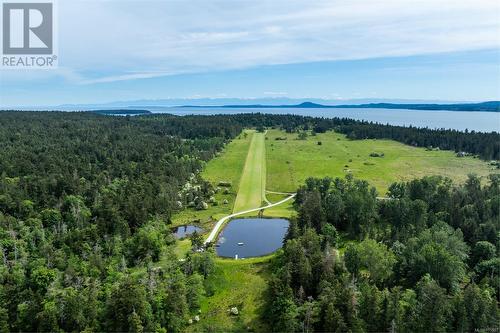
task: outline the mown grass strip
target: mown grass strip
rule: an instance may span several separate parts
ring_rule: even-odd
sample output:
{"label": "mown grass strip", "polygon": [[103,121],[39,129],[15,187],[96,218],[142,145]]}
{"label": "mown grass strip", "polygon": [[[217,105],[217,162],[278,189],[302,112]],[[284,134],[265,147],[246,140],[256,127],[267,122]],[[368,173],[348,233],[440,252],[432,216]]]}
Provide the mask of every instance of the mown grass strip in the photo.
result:
{"label": "mown grass strip", "polygon": [[233,208],[233,212],[237,212],[259,207],[261,206],[265,194],[266,172],[265,134],[254,132],[245,162],[245,166],[240,180],[238,192],[235,203]]}

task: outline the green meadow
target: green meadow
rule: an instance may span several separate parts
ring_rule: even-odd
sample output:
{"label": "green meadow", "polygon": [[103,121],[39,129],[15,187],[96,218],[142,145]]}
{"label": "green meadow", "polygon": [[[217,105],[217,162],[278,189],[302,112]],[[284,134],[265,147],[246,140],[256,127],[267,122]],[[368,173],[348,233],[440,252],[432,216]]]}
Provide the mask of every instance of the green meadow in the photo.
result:
{"label": "green meadow", "polygon": [[[295,212],[293,205],[293,199],[280,205],[269,208],[264,210],[264,216],[271,217],[291,217]],[[288,195],[271,193],[266,193],[266,197],[269,202],[274,203],[278,202],[288,197]]]}
{"label": "green meadow", "polygon": [[[203,298],[201,305],[200,322],[189,327],[187,331],[198,332],[241,332],[246,331],[265,332],[269,330],[260,319],[263,310],[266,281],[269,277],[268,264],[270,257],[264,257],[241,260],[223,259],[217,259],[215,272],[210,275],[205,282],[209,295]],[[232,315],[228,310],[232,307],[237,307],[239,315]]]}
{"label": "green meadow", "polygon": [[[498,171],[484,161],[471,157],[456,157],[455,152],[430,150],[410,146],[391,140],[350,140],[343,135],[331,131],[313,136],[309,135],[305,140],[299,140],[296,133],[288,134],[279,130],[269,130],[266,136],[267,166],[267,190],[291,192],[296,190],[308,177],[343,177],[348,174],[352,174],[357,178],[364,179],[377,188],[380,195],[385,194],[389,185],[396,181],[403,181],[430,175],[439,175],[446,176],[457,182],[463,182],[469,173],[474,173],[480,176],[485,176]],[[370,156],[373,152],[380,157]]]}

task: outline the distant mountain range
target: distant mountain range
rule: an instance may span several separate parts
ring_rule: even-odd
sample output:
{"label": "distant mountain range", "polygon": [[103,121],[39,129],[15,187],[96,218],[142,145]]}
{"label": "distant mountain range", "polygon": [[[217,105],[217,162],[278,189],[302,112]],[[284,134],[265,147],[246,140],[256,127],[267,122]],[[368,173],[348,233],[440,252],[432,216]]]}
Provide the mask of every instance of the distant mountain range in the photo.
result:
{"label": "distant mountain range", "polygon": [[300,98],[275,97],[262,98],[179,98],[149,99],[120,101],[116,101],[103,103],[81,104],[41,105],[8,106],[4,105],[0,106],[1,109],[34,110],[84,111],[89,110],[133,109],[145,109],[153,111],[170,107],[177,107],[185,105],[202,106],[241,105],[269,105],[273,106],[288,105],[296,105],[307,102],[329,106],[334,105],[355,105],[377,103],[410,104],[456,104],[475,103],[476,101],[429,100],[407,99],[373,98],[343,99]]}
{"label": "distant mountain range", "polygon": [[88,109],[127,108],[133,108],[137,109],[148,108],[148,109],[169,107],[176,107],[184,105],[207,106],[236,105],[271,105],[275,106],[284,105],[293,105],[308,102],[325,105],[348,105],[357,104],[380,103],[413,104],[444,104],[467,103],[473,103],[468,101],[449,101],[429,100],[407,99],[371,98],[347,99],[298,98],[276,97],[271,97],[267,98],[178,98],[156,99],[150,99],[123,101],[116,101],[108,103],[90,104],[65,104],[54,107],[57,109],[70,110]]}
{"label": "distant mountain range", "polygon": [[276,98],[254,98],[250,99],[238,98],[200,98],[192,99],[180,98],[147,100],[118,101],[109,103],[91,104],[66,104],[54,106],[1,107],[5,109],[30,110],[88,111],[103,110],[130,110],[135,111],[139,110],[160,111],[173,107],[198,108],[373,108],[396,109],[427,110],[472,111],[500,112],[500,101],[481,102],[449,101],[423,100],[395,99],[376,99],[370,98],[343,100],[337,100],[313,98],[292,98],[278,97]]}
{"label": "distant mountain range", "polygon": [[346,105],[345,104],[337,105],[327,105],[310,102],[304,102],[299,104],[289,105],[264,105],[260,104],[244,105],[233,105],[211,106],[194,106],[188,105],[182,107],[191,108],[211,108],[215,107],[222,108],[323,108],[327,109],[336,108],[369,108],[392,109],[397,109],[420,110],[426,111],[431,110],[462,111],[500,112],[500,101],[488,101],[490,102],[474,103],[446,104],[409,104],[387,103],[350,104]]}

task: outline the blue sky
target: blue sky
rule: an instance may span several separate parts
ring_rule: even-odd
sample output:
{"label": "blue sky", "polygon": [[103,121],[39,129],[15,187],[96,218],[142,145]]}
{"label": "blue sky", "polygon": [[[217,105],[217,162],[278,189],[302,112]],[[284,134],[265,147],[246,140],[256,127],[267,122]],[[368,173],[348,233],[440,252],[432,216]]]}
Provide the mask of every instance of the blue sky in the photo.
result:
{"label": "blue sky", "polygon": [[197,1],[90,1],[60,0],[58,13],[59,27],[59,69],[44,71],[2,71],[0,79],[0,106],[55,105],[70,103],[101,103],[119,100],[222,97],[256,98],[269,97],[344,99],[367,98],[388,98],[467,101],[500,99],[500,5],[495,1],[432,1],[428,0],[410,1],[305,1],[299,0],[253,1],[239,0]]}

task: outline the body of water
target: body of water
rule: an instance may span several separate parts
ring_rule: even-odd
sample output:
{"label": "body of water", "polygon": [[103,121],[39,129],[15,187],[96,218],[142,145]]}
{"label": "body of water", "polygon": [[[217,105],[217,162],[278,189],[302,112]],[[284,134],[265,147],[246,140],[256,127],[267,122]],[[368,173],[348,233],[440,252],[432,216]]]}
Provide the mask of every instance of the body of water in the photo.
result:
{"label": "body of water", "polygon": [[195,231],[197,231],[199,234],[202,230],[202,229],[196,226],[190,225],[186,225],[182,226],[179,226],[174,228],[173,231],[175,237],[179,239],[187,237]]}
{"label": "body of water", "polygon": [[454,129],[464,131],[465,129],[483,132],[500,132],[500,112],[437,111],[429,111],[398,109],[384,109],[372,108],[364,109],[360,108],[336,109],[312,108],[196,108],[167,107],[157,108],[149,108],[152,113],[170,113],[176,115],[203,115],[226,114],[257,113],[257,112],[271,114],[292,114],[306,116],[331,118],[335,117],[371,121],[386,124],[406,126],[425,127],[433,129],[437,128]]}
{"label": "body of water", "polygon": [[283,246],[283,241],[289,225],[289,221],[285,219],[275,218],[242,218],[230,221],[220,234],[218,240],[216,249],[218,256],[235,258],[236,254],[240,258],[256,257],[269,254],[277,250]]}

